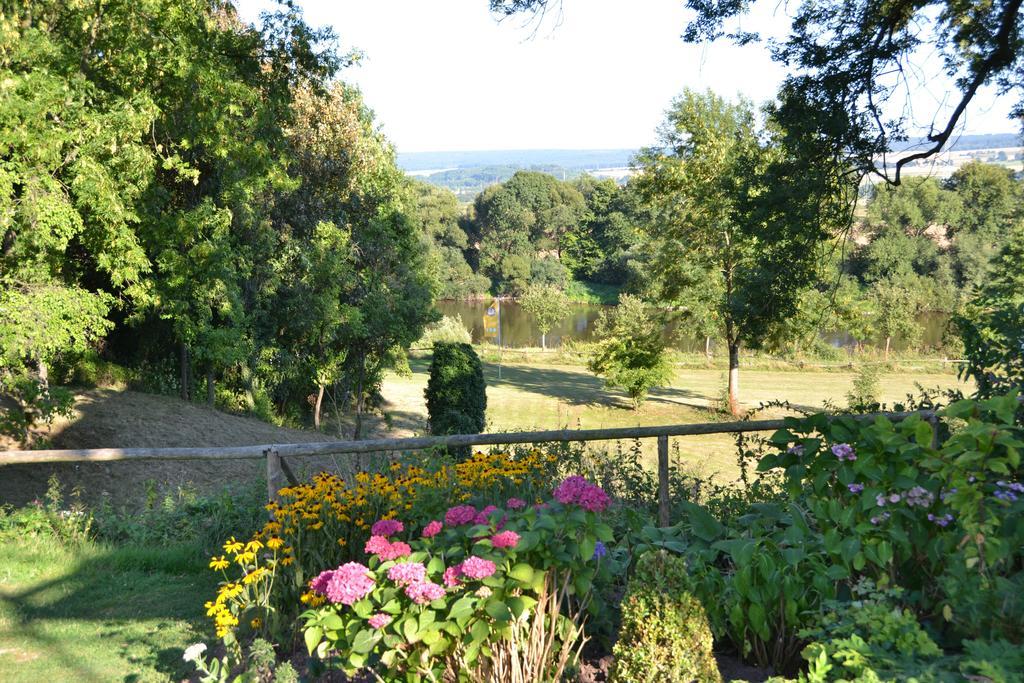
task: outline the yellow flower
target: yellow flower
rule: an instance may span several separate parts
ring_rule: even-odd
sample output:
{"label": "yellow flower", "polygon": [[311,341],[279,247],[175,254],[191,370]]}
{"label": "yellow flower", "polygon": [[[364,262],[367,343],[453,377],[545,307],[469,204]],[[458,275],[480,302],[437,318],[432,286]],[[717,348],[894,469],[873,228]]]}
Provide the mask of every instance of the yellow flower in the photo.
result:
{"label": "yellow flower", "polygon": [[237,555],[235,559],[238,564],[243,565],[255,561],[255,553],[247,551]]}
{"label": "yellow flower", "polygon": [[257,617],[258,618],[254,618],[250,621],[250,625],[252,629],[257,629],[261,627],[262,623],[261,619]]}
{"label": "yellow flower", "polygon": [[337,541],[338,545],[344,547],[346,544],[346,540],[343,538],[338,538]]}
{"label": "yellow flower", "polygon": [[288,566],[294,563],[294,557],[290,556],[284,556],[280,561],[281,566]]}
{"label": "yellow flower", "polygon": [[223,546],[226,553],[236,554],[242,550],[243,544],[232,536]]}
{"label": "yellow flower", "polygon": [[243,583],[247,585],[251,584],[257,581],[266,573],[266,569],[262,567],[258,567],[251,572],[247,574],[243,577]]}
{"label": "yellow flower", "polygon": [[266,544],[268,548],[272,550],[276,550],[284,545],[284,541],[282,538],[274,536],[269,539]]}
{"label": "yellow flower", "polygon": [[226,569],[230,564],[224,555],[217,557],[212,557],[209,566],[212,570],[218,571]]}
{"label": "yellow flower", "polygon": [[259,550],[263,547],[263,543],[258,540],[253,539],[246,544],[245,549],[248,552],[253,554]]}

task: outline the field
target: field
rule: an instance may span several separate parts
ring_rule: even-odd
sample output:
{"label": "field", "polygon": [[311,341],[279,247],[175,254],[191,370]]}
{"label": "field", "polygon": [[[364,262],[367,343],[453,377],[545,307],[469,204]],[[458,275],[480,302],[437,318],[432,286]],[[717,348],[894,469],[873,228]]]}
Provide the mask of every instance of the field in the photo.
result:
{"label": "field", "polygon": [[[635,412],[624,394],[604,388],[601,381],[578,364],[502,364],[499,378],[497,364],[485,361],[485,376],[488,388],[488,431],[519,431],[568,427],[585,429],[719,421],[733,419],[717,409],[725,388],[725,370],[717,368],[679,368],[671,387],[653,392],[645,404]],[[744,404],[750,409],[772,400],[787,401],[798,409],[818,409],[828,402],[844,406],[855,375],[850,371],[825,371],[806,369],[765,368],[741,371],[741,387]],[[426,431],[425,390],[429,363],[425,358],[411,360],[412,375],[389,375],[383,390],[393,425],[406,435]],[[731,478],[736,474],[734,438],[728,435],[712,435],[677,439],[684,466],[704,474],[717,474]],[[925,364],[886,371],[881,378],[881,400],[886,403],[904,399],[919,384],[927,388],[953,388],[961,385],[951,371],[943,372],[937,364]],[[773,408],[758,412],[760,418],[780,417],[788,412]],[[644,445],[653,454],[654,442]]]}
{"label": "field", "polygon": [[202,601],[214,590],[213,574],[205,569],[197,547],[111,548],[88,542],[80,548],[67,548],[48,536],[30,537],[5,543],[0,566],[0,679],[7,683],[29,683],[39,681],[77,681],[89,683],[119,680],[136,682],[182,680],[190,669],[181,659],[181,649],[206,637]]}

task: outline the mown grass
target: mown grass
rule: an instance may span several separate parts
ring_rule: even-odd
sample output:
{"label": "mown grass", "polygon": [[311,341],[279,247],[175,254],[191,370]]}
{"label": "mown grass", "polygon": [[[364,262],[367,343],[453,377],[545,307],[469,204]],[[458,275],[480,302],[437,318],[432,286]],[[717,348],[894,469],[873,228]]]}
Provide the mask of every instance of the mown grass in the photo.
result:
{"label": "mown grass", "polygon": [[[500,366],[488,355],[484,363],[488,397],[488,431],[516,431],[563,428],[604,428],[733,420],[720,410],[726,382],[724,367],[678,367],[672,386],[654,391],[639,410],[633,411],[624,393],[604,388],[601,380],[579,365],[503,362]],[[794,368],[744,369],[741,373],[741,392],[745,406],[752,409],[768,401],[786,401],[803,410],[821,409],[827,402],[843,406],[856,374],[849,370],[820,371]],[[412,375],[388,377],[382,390],[395,424],[415,433],[427,429],[424,395],[430,359],[423,357],[411,361]],[[719,474],[731,479],[738,474],[734,437],[725,434],[676,439],[684,465],[699,474]],[[916,392],[916,385],[932,388],[964,387],[952,372],[938,366],[912,365],[894,366],[881,377],[881,400],[890,404]],[[758,417],[776,417],[788,414],[785,410],[774,408],[761,412]],[[645,454],[653,456],[655,443],[646,443]]]}
{"label": "mown grass", "polygon": [[205,568],[204,557],[197,546],[113,547],[88,541],[73,545],[63,545],[47,534],[0,536],[4,551],[0,553],[0,680],[10,683],[49,681],[124,681],[128,682],[181,680],[189,675],[191,667],[181,660],[182,649],[209,636],[202,603],[215,589],[215,576]]}

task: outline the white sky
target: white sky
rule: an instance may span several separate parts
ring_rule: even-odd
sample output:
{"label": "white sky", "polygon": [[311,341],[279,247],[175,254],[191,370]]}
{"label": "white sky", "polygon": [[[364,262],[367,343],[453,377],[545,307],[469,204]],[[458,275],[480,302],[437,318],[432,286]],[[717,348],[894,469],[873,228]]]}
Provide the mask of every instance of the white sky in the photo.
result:
{"label": "white sky", "polygon": [[[671,99],[685,87],[712,89],[723,96],[743,95],[758,103],[772,98],[784,74],[762,46],[734,47],[725,40],[705,46],[686,45],[680,37],[690,15],[681,0],[564,0],[562,21],[557,26],[551,18],[536,32],[517,16],[500,23],[488,12],[488,0],[297,0],[310,24],[333,26],[344,48],[357,48],[366,55],[360,64],[342,72],[342,79],[359,86],[383,131],[401,152],[526,149],[593,149],[634,148],[654,143],[656,127]],[[992,90],[982,92],[968,111],[965,133],[1012,132],[1017,127],[1007,119],[1012,97],[995,100]],[[744,20],[743,28],[776,34],[789,26],[786,17],[774,14],[775,3],[761,2],[757,13]],[[272,5],[271,0],[235,0],[243,19],[257,21],[260,11]],[[927,116],[935,109],[935,95],[922,89],[912,94],[915,114]]]}

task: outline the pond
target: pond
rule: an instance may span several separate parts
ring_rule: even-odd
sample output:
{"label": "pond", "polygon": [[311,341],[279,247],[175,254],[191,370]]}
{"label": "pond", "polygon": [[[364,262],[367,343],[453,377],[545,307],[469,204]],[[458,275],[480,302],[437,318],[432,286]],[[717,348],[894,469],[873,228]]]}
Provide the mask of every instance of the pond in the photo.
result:
{"label": "pond", "polygon": [[[547,335],[547,346],[558,347],[565,338],[581,341],[592,341],[594,324],[600,312],[606,305],[574,303],[567,306],[565,316]],[[537,347],[541,345],[541,335],[532,318],[520,305],[513,301],[501,301],[501,344],[510,348]],[[475,344],[484,341],[484,317],[490,301],[457,301],[447,300],[437,302],[437,307],[443,315],[459,318],[470,333]],[[927,313],[918,320],[924,328],[921,343],[923,347],[938,347],[942,345],[942,339],[949,315],[937,313]],[[821,330],[822,337],[830,344],[839,348],[852,348],[855,342],[847,332],[842,330]],[[695,338],[683,339],[676,347],[685,352],[703,352],[704,340]],[[893,350],[902,350],[904,347],[897,338],[894,342]],[[884,340],[876,340],[879,345],[884,344]]]}

